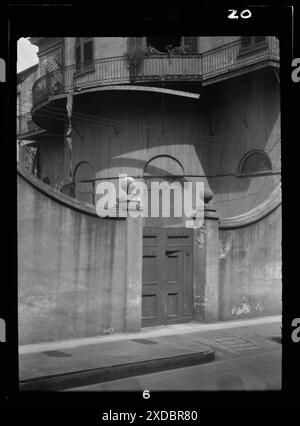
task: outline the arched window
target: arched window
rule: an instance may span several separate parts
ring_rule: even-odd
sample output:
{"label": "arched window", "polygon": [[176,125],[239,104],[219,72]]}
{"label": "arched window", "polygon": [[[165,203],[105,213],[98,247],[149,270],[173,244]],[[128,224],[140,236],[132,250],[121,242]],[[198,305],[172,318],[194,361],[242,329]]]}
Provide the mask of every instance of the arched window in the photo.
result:
{"label": "arched window", "polygon": [[73,182],[74,180],[74,194],[75,198],[79,200],[90,204],[94,204],[94,183],[92,180],[95,175],[93,166],[89,162],[83,161],[75,166]]}
{"label": "arched window", "polygon": [[161,155],[154,157],[148,161],[144,168],[144,176],[163,176],[165,180],[165,178],[171,177],[175,175],[179,175],[180,176],[184,175],[184,171],[182,166],[178,160],[171,156],[165,155]]}
{"label": "arched window", "polygon": [[270,159],[268,155],[264,151],[260,150],[254,150],[256,151],[251,151],[246,154],[242,159],[239,166],[239,175],[246,175],[258,173],[268,172],[272,170],[272,164]]}

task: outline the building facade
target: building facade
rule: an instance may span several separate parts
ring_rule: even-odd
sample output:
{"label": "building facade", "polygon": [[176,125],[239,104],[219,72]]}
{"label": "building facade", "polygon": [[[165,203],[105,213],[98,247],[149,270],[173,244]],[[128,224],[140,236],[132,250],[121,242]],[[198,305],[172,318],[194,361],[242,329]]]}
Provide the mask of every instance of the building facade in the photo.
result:
{"label": "building facade", "polygon": [[[19,314],[22,320],[21,340],[25,343],[86,336],[139,329],[143,326],[192,321],[215,321],[279,313],[281,309],[280,91],[279,68],[279,41],[274,37],[183,37],[98,37],[32,38],[31,42],[39,47],[39,78],[33,83],[31,119],[41,130],[32,136],[39,156],[39,177],[34,179],[19,166],[19,179],[22,192],[28,196],[20,224],[19,255]],[[120,173],[149,184],[153,182],[176,182],[182,187],[185,181],[204,182],[204,224],[199,228],[185,228],[184,217],[157,217],[99,218],[95,213],[97,183],[105,180],[116,183]],[[69,124],[72,129],[71,145],[65,142]],[[24,195],[19,196],[22,212]],[[71,98],[71,113],[66,110]],[[41,210],[32,214],[35,205]]]}
{"label": "building facade", "polygon": [[35,174],[38,174],[38,160],[36,143],[30,139],[30,134],[35,134],[38,130],[38,126],[32,121],[31,110],[33,105],[32,100],[32,87],[34,83],[39,77],[39,70],[38,63],[24,70],[17,75],[17,123],[16,127],[17,133],[17,159],[26,169]]}

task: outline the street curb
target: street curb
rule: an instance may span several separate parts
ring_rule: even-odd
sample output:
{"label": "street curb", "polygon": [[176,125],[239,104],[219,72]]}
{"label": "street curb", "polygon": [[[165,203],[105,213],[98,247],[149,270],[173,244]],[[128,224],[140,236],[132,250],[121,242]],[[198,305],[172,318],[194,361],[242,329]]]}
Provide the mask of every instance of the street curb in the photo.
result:
{"label": "street curb", "polygon": [[117,365],[109,367],[105,367],[54,375],[35,378],[19,381],[19,387],[20,391],[59,391],[77,387],[90,385],[115,380],[162,371],[190,366],[209,362],[215,359],[215,352],[212,350],[202,351],[202,352],[176,356],[157,359]]}

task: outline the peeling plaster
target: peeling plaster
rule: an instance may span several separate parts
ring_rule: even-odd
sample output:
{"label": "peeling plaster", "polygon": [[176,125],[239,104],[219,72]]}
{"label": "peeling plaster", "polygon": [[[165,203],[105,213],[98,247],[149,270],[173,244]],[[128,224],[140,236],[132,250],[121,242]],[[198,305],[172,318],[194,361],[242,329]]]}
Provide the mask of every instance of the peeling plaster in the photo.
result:
{"label": "peeling plaster", "polygon": [[219,258],[221,259],[226,258],[226,257],[232,246],[232,235],[231,238],[224,242],[220,240],[219,243],[219,254],[220,252]]}
{"label": "peeling plaster", "polygon": [[204,228],[200,228],[199,233],[199,235],[197,235],[196,240],[197,245],[202,248],[204,247],[206,242],[207,232]]}
{"label": "peeling plaster", "polygon": [[199,312],[202,308],[204,306],[207,304],[207,297],[201,296],[195,296],[194,304],[194,308],[196,312]]}

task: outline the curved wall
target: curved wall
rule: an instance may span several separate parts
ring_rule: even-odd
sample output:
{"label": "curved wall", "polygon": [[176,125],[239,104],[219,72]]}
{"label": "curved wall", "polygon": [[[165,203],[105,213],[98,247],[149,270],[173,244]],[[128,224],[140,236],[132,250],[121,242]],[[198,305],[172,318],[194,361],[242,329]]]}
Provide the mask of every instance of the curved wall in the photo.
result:
{"label": "curved wall", "polygon": [[[126,331],[128,327],[125,313],[135,311],[129,305],[132,301],[139,311],[134,294],[130,295],[128,288],[140,280],[141,266],[136,248],[141,252],[141,237],[135,224],[135,234],[130,233],[131,243],[128,243],[128,219],[102,219],[96,216],[94,207],[85,205],[49,188],[45,184],[30,176],[26,179],[19,172],[18,177],[18,292],[19,308],[18,312],[19,334],[19,344],[27,344],[92,336],[108,333]],[[135,268],[130,266],[130,255],[134,256]],[[138,314],[134,319],[139,329],[140,321]]]}
{"label": "curved wall", "polygon": [[[206,92],[206,98],[211,99],[212,119],[212,125],[214,136],[214,150],[213,175],[224,175],[232,173],[238,174],[239,164],[244,155],[251,150],[262,150],[268,153],[272,163],[273,171],[280,171],[281,166],[280,137],[280,98],[279,85],[273,69],[263,70],[213,86]],[[263,202],[280,182],[280,174],[271,176],[258,176],[244,177],[224,176],[210,179],[211,187],[214,193],[214,203],[220,216],[225,218],[245,213]]]}

